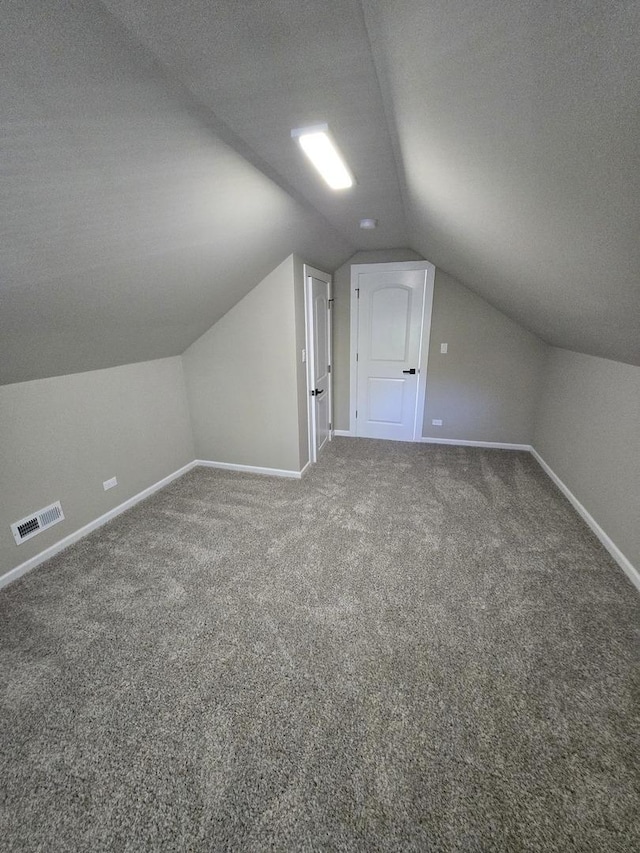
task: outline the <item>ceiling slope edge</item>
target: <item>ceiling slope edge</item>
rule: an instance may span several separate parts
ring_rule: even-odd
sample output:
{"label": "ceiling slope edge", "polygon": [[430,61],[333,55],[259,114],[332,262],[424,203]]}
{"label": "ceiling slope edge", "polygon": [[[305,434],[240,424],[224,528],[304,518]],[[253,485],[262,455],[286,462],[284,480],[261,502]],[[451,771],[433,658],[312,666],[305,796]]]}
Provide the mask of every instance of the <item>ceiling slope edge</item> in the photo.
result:
{"label": "ceiling slope edge", "polygon": [[163,61],[146,41],[142,40],[138,33],[103,0],[98,0],[104,11],[116,24],[126,32],[132,44],[149,58],[172,91],[185,102],[190,102],[193,110],[199,117],[203,124],[207,125],[216,137],[289,195],[296,203],[322,221],[326,228],[335,233],[336,237],[351,246],[350,242],[336,230],[332,223],[275,169],[267,162],[222,119],[209,104],[205,104],[189,86],[175,74],[167,64]]}

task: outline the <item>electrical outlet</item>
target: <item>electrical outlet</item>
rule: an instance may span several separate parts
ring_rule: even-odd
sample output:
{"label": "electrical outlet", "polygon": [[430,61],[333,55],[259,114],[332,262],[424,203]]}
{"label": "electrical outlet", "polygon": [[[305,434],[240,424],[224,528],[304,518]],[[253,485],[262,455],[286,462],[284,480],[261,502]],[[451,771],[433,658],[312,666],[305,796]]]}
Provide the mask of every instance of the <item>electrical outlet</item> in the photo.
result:
{"label": "electrical outlet", "polygon": [[112,478],[103,482],[103,487],[105,491],[106,491],[118,485],[116,476]]}
{"label": "electrical outlet", "polygon": [[443,423],[442,419],[432,419],[432,425],[435,426],[441,426],[444,424]]}
{"label": "electrical outlet", "polygon": [[445,355],[448,351],[448,343],[441,343],[440,348],[440,353]]}

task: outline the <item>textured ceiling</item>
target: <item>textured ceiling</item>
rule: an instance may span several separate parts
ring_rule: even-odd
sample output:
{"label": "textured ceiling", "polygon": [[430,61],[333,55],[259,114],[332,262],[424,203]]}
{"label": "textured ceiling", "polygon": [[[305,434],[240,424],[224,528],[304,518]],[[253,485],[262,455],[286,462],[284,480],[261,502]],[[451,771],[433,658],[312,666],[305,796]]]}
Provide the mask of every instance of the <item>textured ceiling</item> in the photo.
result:
{"label": "textured ceiling", "polygon": [[[240,2],[217,2],[194,0],[179,4],[170,0],[104,0],[106,4],[177,78],[244,144],[243,153],[264,169],[287,189],[306,198],[352,242],[364,248],[404,246],[407,233],[392,146],[362,10],[359,0],[244,0]],[[346,193],[329,192],[291,139],[290,130],[327,121],[356,177],[356,188]],[[376,234],[361,232],[359,218],[374,216],[380,220]]]}
{"label": "textured ceiling", "polygon": [[555,345],[640,365],[640,2],[590,2],[583,0],[510,2],[503,0],[406,0],[391,2],[363,0],[390,118],[403,171],[407,219],[411,222],[410,245],[547,341]]}
{"label": "textured ceiling", "polygon": [[[639,3],[566,0],[562,3],[448,0],[182,0],[88,0],[84,2],[3,0],[1,122],[3,137],[3,204],[0,213],[0,384],[180,353],[289,253],[296,250],[312,263],[333,270],[357,249],[411,246],[552,344],[640,365],[640,232]],[[329,123],[359,182],[352,192],[333,194],[321,185],[290,138],[291,128],[320,121]],[[361,232],[356,223],[365,215],[381,223],[375,232]]]}
{"label": "textured ceiling", "polygon": [[100,368],[181,353],[293,250],[318,266],[336,267],[355,250],[309,203],[295,200],[221,139],[215,121],[98,2],[20,2],[4,3],[0,37],[3,59],[3,82],[0,92],[0,116],[2,124],[2,204],[0,211],[0,384]]}

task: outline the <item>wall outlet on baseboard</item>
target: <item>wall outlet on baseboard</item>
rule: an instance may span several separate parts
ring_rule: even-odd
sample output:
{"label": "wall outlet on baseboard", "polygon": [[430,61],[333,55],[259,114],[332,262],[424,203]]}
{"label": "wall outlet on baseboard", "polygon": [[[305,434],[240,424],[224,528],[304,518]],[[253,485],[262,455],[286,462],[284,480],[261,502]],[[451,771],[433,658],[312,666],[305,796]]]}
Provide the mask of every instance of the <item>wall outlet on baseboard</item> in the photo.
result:
{"label": "wall outlet on baseboard", "polygon": [[105,491],[106,491],[118,485],[117,479],[118,478],[114,477],[110,479],[103,482],[103,487]]}
{"label": "wall outlet on baseboard", "polygon": [[440,348],[441,355],[442,354],[446,354],[448,351],[448,343],[441,343]]}
{"label": "wall outlet on baseboard", "polygon": [[444,424],[443,423],[442,419],[432,419],[431,423],[432,423],[433,426],[441,426]]}

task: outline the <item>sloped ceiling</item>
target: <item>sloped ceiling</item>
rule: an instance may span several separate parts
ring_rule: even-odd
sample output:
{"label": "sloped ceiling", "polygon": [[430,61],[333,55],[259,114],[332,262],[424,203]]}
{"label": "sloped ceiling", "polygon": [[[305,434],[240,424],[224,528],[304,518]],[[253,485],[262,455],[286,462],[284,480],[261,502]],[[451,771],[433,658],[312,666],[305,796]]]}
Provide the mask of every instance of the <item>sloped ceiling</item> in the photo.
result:
{"label": "sloped ceiling", "polygon": [[333,266],[347,259],[354,247],[307,203],[293,198],[223,140],[215,117],[154,59],[101,4],[87,0],[78,2],[19,0],[4,3],[0,33],[3,61],[0,113],[2,123],[3,199],[0,215],[0,382],[8,383],[180,354],[293,250],[317,265]]}
{"label": "sloped ceiling", "polygon": [[[356,250],[409,246],[442,267],[550,343],[640,365],[640,135],[638,70],[640,7],[636,2],[509,2],[505,0],[242,0],[112,0],[83,2],[3,0],[3,83],[0,93],[5,198],[1,210],[0,382],[12,382],[180,353],[292,250],[331,271]],[[358,179],[356,188],[334,195],[320,184],[289,137],[291,128],[327,120]],[[376,232],[360,231],[357,221],[365,215],[380,220]]]}
{"label": "sloped ceiling", "polygon": [[404,0],[397,2],[363,0],[404,176],[404,194],[412,247],[448,271],[551,344],[640,365],[640,3],[604,0],[526,0]]}

